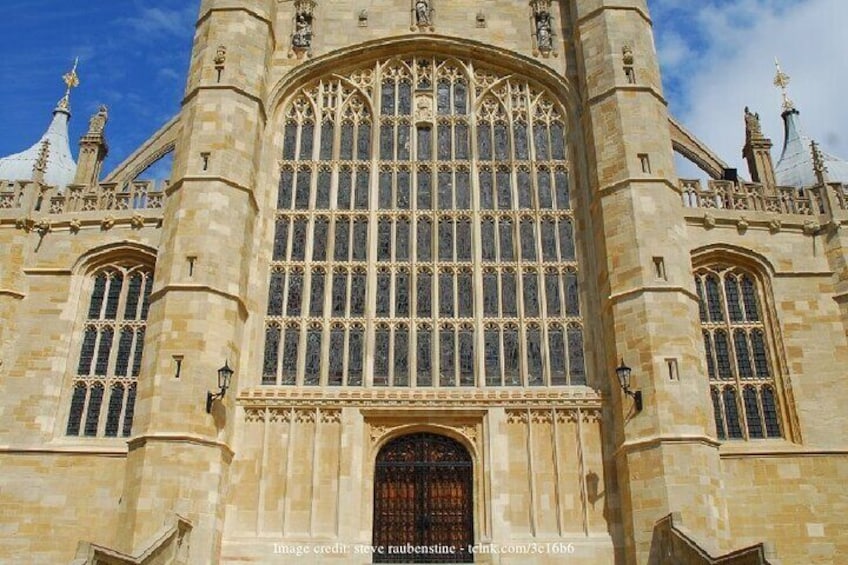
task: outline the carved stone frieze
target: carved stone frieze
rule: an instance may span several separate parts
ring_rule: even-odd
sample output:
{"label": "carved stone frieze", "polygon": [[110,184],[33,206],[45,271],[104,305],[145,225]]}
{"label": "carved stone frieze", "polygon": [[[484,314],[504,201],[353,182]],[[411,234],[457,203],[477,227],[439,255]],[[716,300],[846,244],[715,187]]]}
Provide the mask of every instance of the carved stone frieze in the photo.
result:
{"label": "carved stone frieze", "polygon": [[449,408],[462,409],[500,406],[527,409],[551,409],[601,408],[603,398],[597,391],[581,387],[522,391],[501,389],[347,389],[331,390],[265,386],[244,390],[236,401],[243,406],[270,406],[301,408],[354,407]]}

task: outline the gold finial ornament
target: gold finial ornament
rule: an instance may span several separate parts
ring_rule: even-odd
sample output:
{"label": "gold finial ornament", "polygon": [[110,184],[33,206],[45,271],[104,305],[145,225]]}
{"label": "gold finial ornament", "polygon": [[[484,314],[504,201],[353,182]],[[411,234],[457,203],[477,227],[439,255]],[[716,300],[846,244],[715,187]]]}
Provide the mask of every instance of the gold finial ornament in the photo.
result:
{"label": "gold finial ornament", "polygon": [[77,70],[79,58],[77,57],[75,60],[73,67],[70,72],[66,73],[62,78],[66,85],[66,92],[62,99],[59,101],[58,108],[65,111],[69,110],[69,100],[71,89],[78,87],[80,83],[78,73],[77,75]]}
{"label": "gold finial ornament", "polygon": [[791,81],[791,77],[782,71],[780,64],[777,58],[775,58],[776,73],[774,81],[774,85],[781,90],[783,102],[782,107],[783,111],[791,111],[795,110],[794,104],[788,96],[788,86]]}

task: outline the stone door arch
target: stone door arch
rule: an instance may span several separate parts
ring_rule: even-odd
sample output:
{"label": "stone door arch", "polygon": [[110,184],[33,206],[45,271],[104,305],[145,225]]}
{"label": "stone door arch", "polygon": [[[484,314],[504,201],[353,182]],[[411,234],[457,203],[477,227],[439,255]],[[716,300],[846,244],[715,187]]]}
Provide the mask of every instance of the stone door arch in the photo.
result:
{"label": "stone door arch", "polygon": [[473,466],[470,454],[460,443],[448,437],[430,433],[416,433],[399,437],[387,443],[378,454],[375,468],[373,544],[377,550],[374,556],[374,563],[467,563],[474,561],[469,547],[474,544],[473,503]]}

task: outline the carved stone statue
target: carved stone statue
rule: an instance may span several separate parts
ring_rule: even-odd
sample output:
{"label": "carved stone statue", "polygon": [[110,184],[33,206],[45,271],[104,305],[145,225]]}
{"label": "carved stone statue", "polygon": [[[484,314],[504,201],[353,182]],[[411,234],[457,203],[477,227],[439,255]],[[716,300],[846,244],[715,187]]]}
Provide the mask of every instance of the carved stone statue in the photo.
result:
{"label": "carved stone statue", "polygon": [[751,112],[748,107],[745,107],[745,117],[746,133],[748,137],[757,137],[762,135],[762,132],[759,114]]}
{"label": "carved stone statue", "polygon": [[104,131],[106,123],[108,119],[108,108],[104,105],[100,105],[98,112],[91,117],[89,123],[89,134],[102,134]]}
{"label": "carved stone statue", "polygon": [[428,0],[417,0],[415,5],[416,21],[418,26],[429,26],[431,23],[431,12]]}
{"label": "carved stone statue", "polygon": [[306,14],[301,13],[297,15],[296,19],[295,30],[292,40],[293,46],[298,49],[307,49],[311,47],[312,33],[311,18]]}
{"label": "carved stone statue", "polygon": [[546,53],[552,49],[552,38],[550,14],[547,12],[540,12],[536,14],[537,44],[539,50]]}

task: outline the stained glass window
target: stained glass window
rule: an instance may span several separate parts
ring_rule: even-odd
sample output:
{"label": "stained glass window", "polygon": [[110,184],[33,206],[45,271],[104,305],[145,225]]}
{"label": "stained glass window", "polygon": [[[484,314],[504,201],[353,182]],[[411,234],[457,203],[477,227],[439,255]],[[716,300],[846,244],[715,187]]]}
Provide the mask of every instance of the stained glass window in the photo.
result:
{"label": "stained glass window", "polygon": [[90,298],[71,397],[66,433],[71,436],[106,437],[125,437],[130,434],[135,397],[135,383],[139,374],[152,281],[152,270],[146,267],[121,263],[103,267],[91,277]]}
{"label": "stained glass window", "polygon": [[751,273],[736,267],[715,265],[698,269],[695,274],[695,288],[700,301],[699,309],[717,434],[719,439],[750,439],[783,437],[777,399],[774,393],[774,372],[770,358],[766,327],[762,319],[759,306],[763,295],[757,280]]}
{"label": "stained glass window", "polygon": [[[548,90],[523,78],[465,62],[429,57],[377,61],[306,84],[284,104],[283,144],[266,317],[262,380],[263,385],[404,386],[565,386],[586,383],[575,233],[570,201],[566,121],[562,108]],[[93,372],[116,353],[102,348],[99,327],[85,336],[79,365]],[[127,371],[127,353],[139,338],[127,333],[117,344],[120,371]],[[110,311],[109,281],[103,278],[94,310]],[[757,372],[758,348],[751,337],[750,363]],[[740,282],[740,307],[745,314],[750,309]]]}

